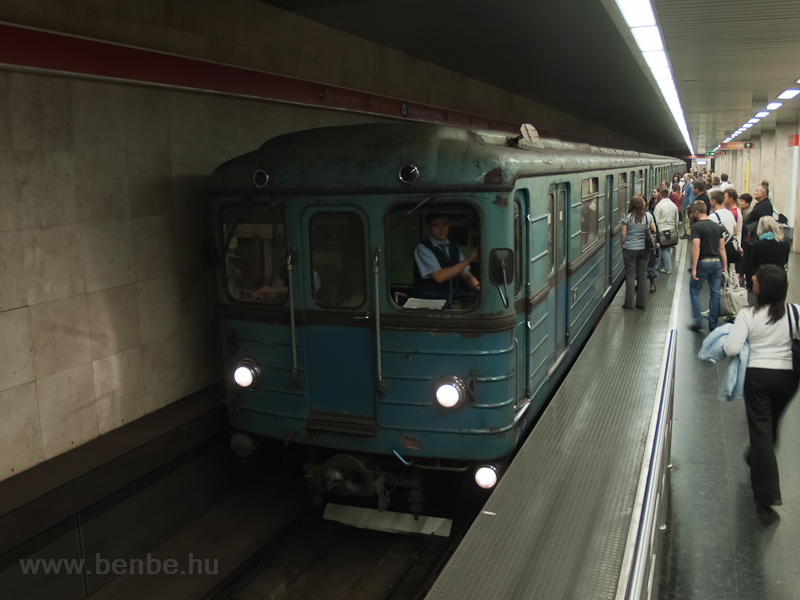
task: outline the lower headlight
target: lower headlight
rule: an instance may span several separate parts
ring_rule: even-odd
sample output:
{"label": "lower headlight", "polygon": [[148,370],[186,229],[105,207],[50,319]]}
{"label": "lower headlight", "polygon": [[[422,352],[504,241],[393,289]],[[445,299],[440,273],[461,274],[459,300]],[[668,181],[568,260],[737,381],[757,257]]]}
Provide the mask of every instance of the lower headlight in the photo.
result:
{"label": "lower headlight", "polygon": [[460,406],[466,399],[466,386],[462,380],[457,377],[451,376],[442,379],[437,383],[436,392],[436,400],[442,407],[449,408],[454,408]]}
{"label": "lower headlight", "polygon": [[253,389],[257,388],[261,382],[261,369],[255,361],[248,358],[241,360],[234,371],[233,377],[235,382],[242,388]]}
{"label": "lower headlight", "polygon": [[496,468],[491,465],[484,465],[477,468],[475,472],[475,480],[478,486],[484,489],[492,489],[497,484],[498,478],[498,473]]}

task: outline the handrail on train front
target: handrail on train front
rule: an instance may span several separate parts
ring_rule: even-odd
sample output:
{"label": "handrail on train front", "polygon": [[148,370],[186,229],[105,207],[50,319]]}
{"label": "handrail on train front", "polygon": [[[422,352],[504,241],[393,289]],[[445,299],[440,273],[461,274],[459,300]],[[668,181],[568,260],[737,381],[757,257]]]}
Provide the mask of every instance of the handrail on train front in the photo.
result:
{"label": "handrail on train front", "polygon": [[[630,568],[630,575],[624,588],[620,580],[617,597],[627,600],[640,600],[646,588],[652,594],[653,580],[655,570],[653,545],[658,527],[657,519],[659,505],[658,490],[663,455],[670,430],[668,421],[674,397],[674,377],[676,353],[677,330],[673,327],[668,334],[668,344],[654,407],[654,422],[651,427],[652,435],[648,436],[648,445],[645,452],[645,462],[642,466],[647,468],[647,477],[639,482],[645,484],[644,494],[634,507],[634,520],[638,509],[638,527],[635,546],[631,561],[627,565],[623,561],[623,575],[626,567]],[[645,579],[648,574],[649,578],[645,589]]]}

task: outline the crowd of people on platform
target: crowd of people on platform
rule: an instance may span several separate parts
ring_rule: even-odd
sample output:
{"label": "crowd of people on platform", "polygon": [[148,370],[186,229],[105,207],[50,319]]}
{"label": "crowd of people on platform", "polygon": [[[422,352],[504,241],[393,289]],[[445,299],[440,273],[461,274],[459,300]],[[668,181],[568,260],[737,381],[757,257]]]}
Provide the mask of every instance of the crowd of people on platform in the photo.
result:
{"label": "crowd of people on platform", "polygon": [[[647,293],[656,293],[657,273],[672,273],[678,239],[689,240],[686,250],[690,265],[689,291],[692,313],[691,331],[701,332],[705,316],[710,333],[703,343],[700,357],[718,362],[728,357],[732,359],[727,376],[720,391],[720,399],[745,398],[750,444],[745,453],[745,460],[750,467],[755,502],[762,511],[782,503],[775,449],[780,418],[800,383],[800,307],[786,303],[788,288],[787,270],[791,244],[786,238],[786,218],[776,211],[770,198],[769,181],[761,181],[752,194],[738,193],[726,174],[692,172],[674,176],[671,184],[664,180],[652,192],[648,203],[640,194],[632,197],[628,212],[621,220],[626,289],[623,309],[645,309]],[[709,310],[701,311],[701,292],[704,282],[709,284]],[[723,301],[724,314],[720,315],[721,297]],[[720,318],[730,322],[720,326]]]}

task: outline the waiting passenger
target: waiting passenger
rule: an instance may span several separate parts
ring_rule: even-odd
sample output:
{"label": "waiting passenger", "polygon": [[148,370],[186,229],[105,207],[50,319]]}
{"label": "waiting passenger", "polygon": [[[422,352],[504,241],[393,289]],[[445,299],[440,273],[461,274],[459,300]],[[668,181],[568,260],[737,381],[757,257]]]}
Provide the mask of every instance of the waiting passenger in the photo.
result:
{"label": "waiting passenger", "polygon": [[631,198],[629,212],[622,219],[621,239],[625,266],[625,278],[626,288],[623,308],[634,309],[634,295],[636,299],[635,307],[645,309],[645,282],[647,278],[648,261],[654,250],[645,249],[645,233],[648,227],[654,232],[656,232],[655,222],[651,214],[645,210],[645,199],[640,195],[636,195]]}
{"label": "waiting passenger", "polygon": [[[795,314],[789,319],[785,304],[788,286],[785,270],[772,264],[761,267],[753,277],[753,289],[756,295],[755,305],[740,311],[724,346],[725,355],[732,356],[738,355],[745,341],[749,344],[749,356],[744,385],[744,398],[747,416],[750,446],[745,452],[745,460],[750,467],[752,488],[756,505],[763,509],[782,504],[778,468],[775,452],[781,416],[798,389],[799,380],[793,369],[791,331],[796,329]],[[790,313],[797,306],[789,304]]]}
{"label": "waiting passenger", "polygon": [[709,219],[704,201],[698,200],[691,207],[691,217],[694,222],[691,229],[692,243],[692,260],[690,286],[690,293],[693,321],[690,327],[693,331],[700,331],[701,327],[700,292],[704,281],[708,280],[710,297],[708,323],[711,332],[717,327],[720,309],[720,288],[723,274],[727,274],[727,266],[725,244],[721,227],[715,222]]}
{"label": "waiting passenger", "polygon": [[757,230],[758,239],[751,248],[750,263],[752,271],[757,272],[762,265],[774,265],[784,269],[787,265],[791,248],[789,242],[784,240],[783,232],[772,216],[766,216],[759,219]]}
{"label": "waiting passenger", "polygon": [[[679,212],[677,207],[672,199],[672,195],[667,196],[666,190],[662,190],[662,197],[659,203],[655,206],[654,217],[659,233],[661,265],[661,271],[669,274],[671,271],[672,258],[671,254],[678,241],[678,224]],[[672,187],[676,188],[679,186],[675,183]]]}
{"label": "waiting passenger", "polygon": [[724,173],[720,176],[721,181],[720,186],[723,192],[734,187],[733,184],[728,181],[728,175]]}
{"label": "waiting passenger", "polygon": [[707,185],[701,179],[697,179],[693,184],[693,189],[695,198],[695,202],[702,201],[706,205],[706,209],[705,213],[706,215],[710,214],[710,200],[708,194],[706,193],[707,189]]}
{"label": "waiting passenger", "polygon": [[469,265],[479,259],[479,248],[473,249],[468,258],[464,257],[457,245],[449,240],[449,221],[447,216],[437,213],[429,213],[426,218],[430,236],[421,241],[414,249],[414,273],[415,283],[414,294],[416,298],[445,300],[448,308],[458,296],[461,279],[469,288],[479,291],[480,285],[477,279],[473,276]]}

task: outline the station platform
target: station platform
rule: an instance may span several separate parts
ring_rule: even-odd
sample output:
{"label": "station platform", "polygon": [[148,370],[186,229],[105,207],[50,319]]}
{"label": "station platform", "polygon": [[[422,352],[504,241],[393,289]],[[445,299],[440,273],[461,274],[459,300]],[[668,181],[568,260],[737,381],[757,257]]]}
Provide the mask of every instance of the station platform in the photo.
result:
{"label": "station platform", "polygon": [[[622,310],[623,293],[618,293],[547,409],[429,593],[428,600],[596,598],[800,599],[800,565],[797,561],[800,438],[800,406],[795,402],[785,414],[779,458],[784,504],[768,522],[759,518],[750,492],[749,471],[741,456],[748,437],[743,401],[722,404],[717,398],[718,385],[726,367],[696,359],[704,334],[691,332],[687,244],[680,242],[672,275],[660,274],[645,311]],[[791,261],[790,301],[800,302],[800,261]]]}

